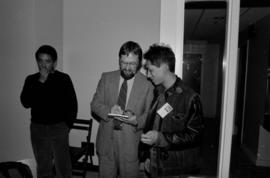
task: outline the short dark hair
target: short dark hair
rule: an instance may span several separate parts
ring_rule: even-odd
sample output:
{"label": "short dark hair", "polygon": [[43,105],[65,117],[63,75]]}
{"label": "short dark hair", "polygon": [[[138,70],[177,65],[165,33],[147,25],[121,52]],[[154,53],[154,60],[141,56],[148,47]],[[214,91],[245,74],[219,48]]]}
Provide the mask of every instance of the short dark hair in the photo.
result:
{"label": "short dark hair", "polygon": [[57,61],[57,53],[54,47],[53,47],[49,45],[43,45],[39,47],[35,54],[35,57],[37,61],[40,54],[45,54],[50,55],[52,60],[53,60],[53,62]]}
{"label": "short dark hair", "polygon": [[140,69],[142,62],[142,57],[143,53],[141,48],[139,44],[133,41],[129,41],[125,42],[120,48],[119,53],[119,59],[120,59],[122,55],[127,55],[131,53],[136,54],[134,55],[138,55],[139,62],[138,67],[138,69]]}
{"label": "short dark hair", "polygon": [[171,48],[169,46],[157,44],[154,44],[150,46],[148,50],[144,53],[144,57],[146,61],[149,61],[154,65],[158,67],[160,67],[160,65],[164,63],[168,65],[170,72],[174,72],[175,70],[175,55]]}

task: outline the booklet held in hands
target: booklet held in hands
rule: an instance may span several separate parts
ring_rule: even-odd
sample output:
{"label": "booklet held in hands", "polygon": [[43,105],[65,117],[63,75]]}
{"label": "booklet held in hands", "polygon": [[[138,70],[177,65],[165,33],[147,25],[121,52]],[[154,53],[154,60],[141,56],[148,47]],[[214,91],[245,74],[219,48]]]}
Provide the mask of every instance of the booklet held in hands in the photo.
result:
{"label": "booklet held in hands", "polygon": [[130,117],[126,115],[117,114],[109,113],[108,116],[111,117],[117,118],[118,117],[122,118],[127,119]]}

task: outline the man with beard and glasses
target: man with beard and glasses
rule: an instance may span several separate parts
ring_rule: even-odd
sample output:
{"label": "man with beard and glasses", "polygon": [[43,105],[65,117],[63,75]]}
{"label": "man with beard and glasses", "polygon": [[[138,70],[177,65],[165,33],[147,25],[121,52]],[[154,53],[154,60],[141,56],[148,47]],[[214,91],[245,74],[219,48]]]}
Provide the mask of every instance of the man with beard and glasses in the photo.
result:
{"label": "man with beard and glasses", "polygon": [[94,117],[96,117],[99,122],[99,126],[96,143],[97,151],[99,159],[99,177],[106,178],[115,178],[119,176],[121,178],[137,178],[139,175],[138,145],[147,114],[152,100],[153,90],[153,86],[144,75],[139,72],[142,60],[142,49],[136,42],[128,41],[121,46],[119,53],[119,62],[120,70],[103,73],[99,82],[91,104],[91,110]]}

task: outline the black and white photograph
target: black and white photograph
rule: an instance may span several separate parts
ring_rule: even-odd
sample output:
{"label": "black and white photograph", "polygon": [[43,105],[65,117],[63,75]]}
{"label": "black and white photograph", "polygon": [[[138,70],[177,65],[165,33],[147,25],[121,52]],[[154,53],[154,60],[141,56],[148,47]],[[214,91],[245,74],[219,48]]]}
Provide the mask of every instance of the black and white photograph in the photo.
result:
{"label": "black and white photograph", "polygon": [[0,59],[1,63],[0,116],[0,178],[270,178],[270,0],[0,0]]}

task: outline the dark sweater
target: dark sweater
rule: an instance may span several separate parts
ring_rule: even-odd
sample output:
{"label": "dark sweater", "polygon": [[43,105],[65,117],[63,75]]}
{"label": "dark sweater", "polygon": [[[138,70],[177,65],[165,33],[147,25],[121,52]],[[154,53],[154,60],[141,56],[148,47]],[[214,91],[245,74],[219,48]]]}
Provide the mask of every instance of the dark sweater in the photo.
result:
{"label": "dark sweater", "polygon": [[73,124],[74,119],[76,119],[78,110],[76,94],[71,80],[68,74],[57,71],[53,73],[49,74],[48,78],[43,84],[39,80],[39,73],[37,73],[30,75],[26,78],[20,98],[22,103],[25,108],[31,108],[31,122],[47,125],[55,124],[61,122],[66,122],[69,127]]}

